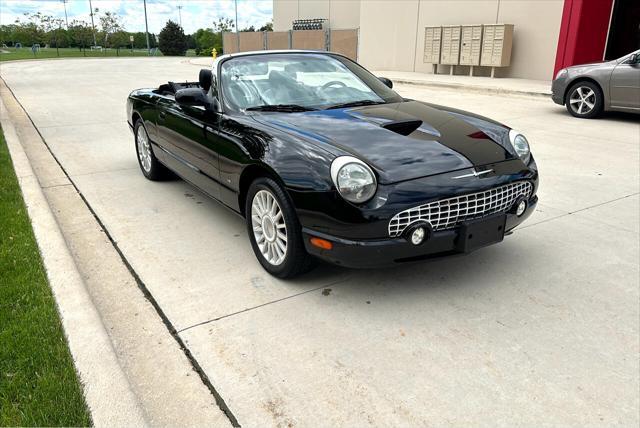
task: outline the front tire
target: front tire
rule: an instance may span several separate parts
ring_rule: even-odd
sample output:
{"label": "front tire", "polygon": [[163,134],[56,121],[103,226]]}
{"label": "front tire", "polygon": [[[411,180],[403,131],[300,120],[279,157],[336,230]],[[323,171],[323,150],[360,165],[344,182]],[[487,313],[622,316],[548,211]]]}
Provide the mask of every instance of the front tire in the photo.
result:
{"label": "front tire", "polygon": [[153,149],[147,132],[141,119],[135,122],[134,131],[134,137],[138,162],[142,172],[147,179],[154,181],[158,181],[167,178],[168,174],[167,168],[158,161],[153,152]]}
{"label": "front tire", "polygon": [[586,81],[575,83],[567,92],[565,102],[568,112],[575,117],[582,118],[593,118],[598,116],[603,110],[603,97],[601,89],[596,84]]}
{"label": "front tire", "polygon": [[310,270],[313,266],[313,259],[306,251],[304,246],[301,229],[297,216],[288,196],[282,187],[274,179],[262,177],[257,179],[250,185],[245,204],[245,215],[248,234],[254,252],[261,265],[271,274],[280,278],[291,278]]}

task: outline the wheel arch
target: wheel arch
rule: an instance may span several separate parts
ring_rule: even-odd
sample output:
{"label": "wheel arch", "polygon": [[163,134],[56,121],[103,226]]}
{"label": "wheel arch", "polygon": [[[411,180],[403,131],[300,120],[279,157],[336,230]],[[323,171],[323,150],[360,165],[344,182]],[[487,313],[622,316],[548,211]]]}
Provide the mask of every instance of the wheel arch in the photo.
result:
{"label": "wheel arch", "polygon": [[245,216],[245,202],[249,188],[252,182],[258,178],[263,177],[267,177],[272,179],[279,183],[282,186],[286,194],[286,187],[283,181],[273,169],[264,163],[252,163],[245,167],[241,173],[239,181],[238,204],[241,216]]}
{"label": "wheel arch", "polygon": [[131,117],[132,117],[132,124],[134,127],[138,120],[142,120],[142,118],[141,114],[137,111],[134,110]]}
{"label": "wheel arch", "polygon": [[569,90],[576,84],[582,82],[589,82],[597,86],[603,96],[603,101],[606,106],[606,99],[604,90],[601,83],[595,79],[591,77],[587,76],[581,76],[576,78],[567,85],[564,92],[563,97],[563,101],[566,105],[567,101],[567,95],[569,94]]}

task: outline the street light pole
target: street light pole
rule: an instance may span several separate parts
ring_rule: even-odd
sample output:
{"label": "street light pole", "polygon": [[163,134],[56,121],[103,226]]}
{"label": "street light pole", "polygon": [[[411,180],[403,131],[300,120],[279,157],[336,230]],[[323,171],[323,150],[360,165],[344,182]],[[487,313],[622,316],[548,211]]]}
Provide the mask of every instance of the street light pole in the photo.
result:
{"label": "street light pole", "polygon": [[235,0],[235,21],[236,33],[237,47],[237,51],[240,52],[240,40],[238,24],[238,0]]}
{"label": "street light pole", "polygon": [[90,14],[92,25],[93,33],[93,37],[94,45],[92,46],[97,46],[96,35],[94,20],[94,14],[92,6],[91,0],[89,0],[90,8]]}
{"label": "street light pole", "polygon": [[178,8],[179,16],[180,27],[182,27],[181,12],[182,7],[183,7],[182,5],[178,5],[177,8]]}
{"label": "street light pole", "polygon": [[67,30],[68,28],[68,19],[66,7],[66,4],[68,0],[62,0],[63,5],[65,14],[65,19]]}
{"label": "street light pole", "polygon": [[143,0],[144,4],[145,27],[146,39],[146,40],[148,55],[150,55],[149,33],[148,30],[147,11],[146,4],[146,0]]}

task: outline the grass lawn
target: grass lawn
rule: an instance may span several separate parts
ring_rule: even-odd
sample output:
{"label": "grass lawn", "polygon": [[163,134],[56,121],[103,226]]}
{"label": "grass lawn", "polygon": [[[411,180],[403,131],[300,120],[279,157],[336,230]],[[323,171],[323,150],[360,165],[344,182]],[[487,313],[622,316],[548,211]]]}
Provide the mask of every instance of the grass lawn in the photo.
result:
{"label": "grass lawn", "polygon": [[40,256],[4,138],[0,129],[0,426],[86,426],[92,423],[65,339],[53,297]]}
{"label": "grass lawn", "polygon": [[[133,52],[129,49],[122,49],[118,52],[114,49],[106,49],[102,51],[92,51],[88,49],[85,51],[81,51],[77,48],[59,48],[59,56],[62,58],[79,58],[88,57],[92,58],[111,57],[121,56],[122,57],[130,57],[134,56],[143,57],[148,55],[146,50],[134,50]],[[54,48],[43,48],[34,55],[29,47],[24,47],[20,49],[10,48],[0,48],[0,61],[31,59],[37,59],[58,58],[58,51]],[[195,56],[195,50],[188,50],[186,56]],[[159,50],[155,56],[162,56]]]}

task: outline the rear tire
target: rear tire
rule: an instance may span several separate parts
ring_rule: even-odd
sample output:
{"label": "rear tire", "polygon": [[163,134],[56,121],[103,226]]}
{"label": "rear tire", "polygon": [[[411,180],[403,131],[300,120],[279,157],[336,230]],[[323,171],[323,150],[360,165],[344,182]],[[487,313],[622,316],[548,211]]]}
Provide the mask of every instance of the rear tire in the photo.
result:
{"label": "rear tire", "polygon": [[274,276],[281,278],[292,278],[308,271],[314,266],[314,259],[306,251],[303,241],[301,227],[292,203],[283,188],[275,180],[265,177],[258,178],[250,185],[245,203],[245,216],[248,234],[254,252],[258,260],[265,270]]}
{"label": "rear tire", "polygon": [[568,112],[575,117],[588,119],[597,117],[602,112],[604,103],[602,92],[598,85],[588,81],[583,81],[577,83],[570,87],[566,94],[565,103]]}
{"label": "rear tire", "polygon": [[134,126],[134,138],[137,158],[141,171],[147,179],[154,181],[164,180],[170,175],[168,169],[158,161],[153,152],[152,144],[145,127],[144,126],[142,120],[138,119]]}

